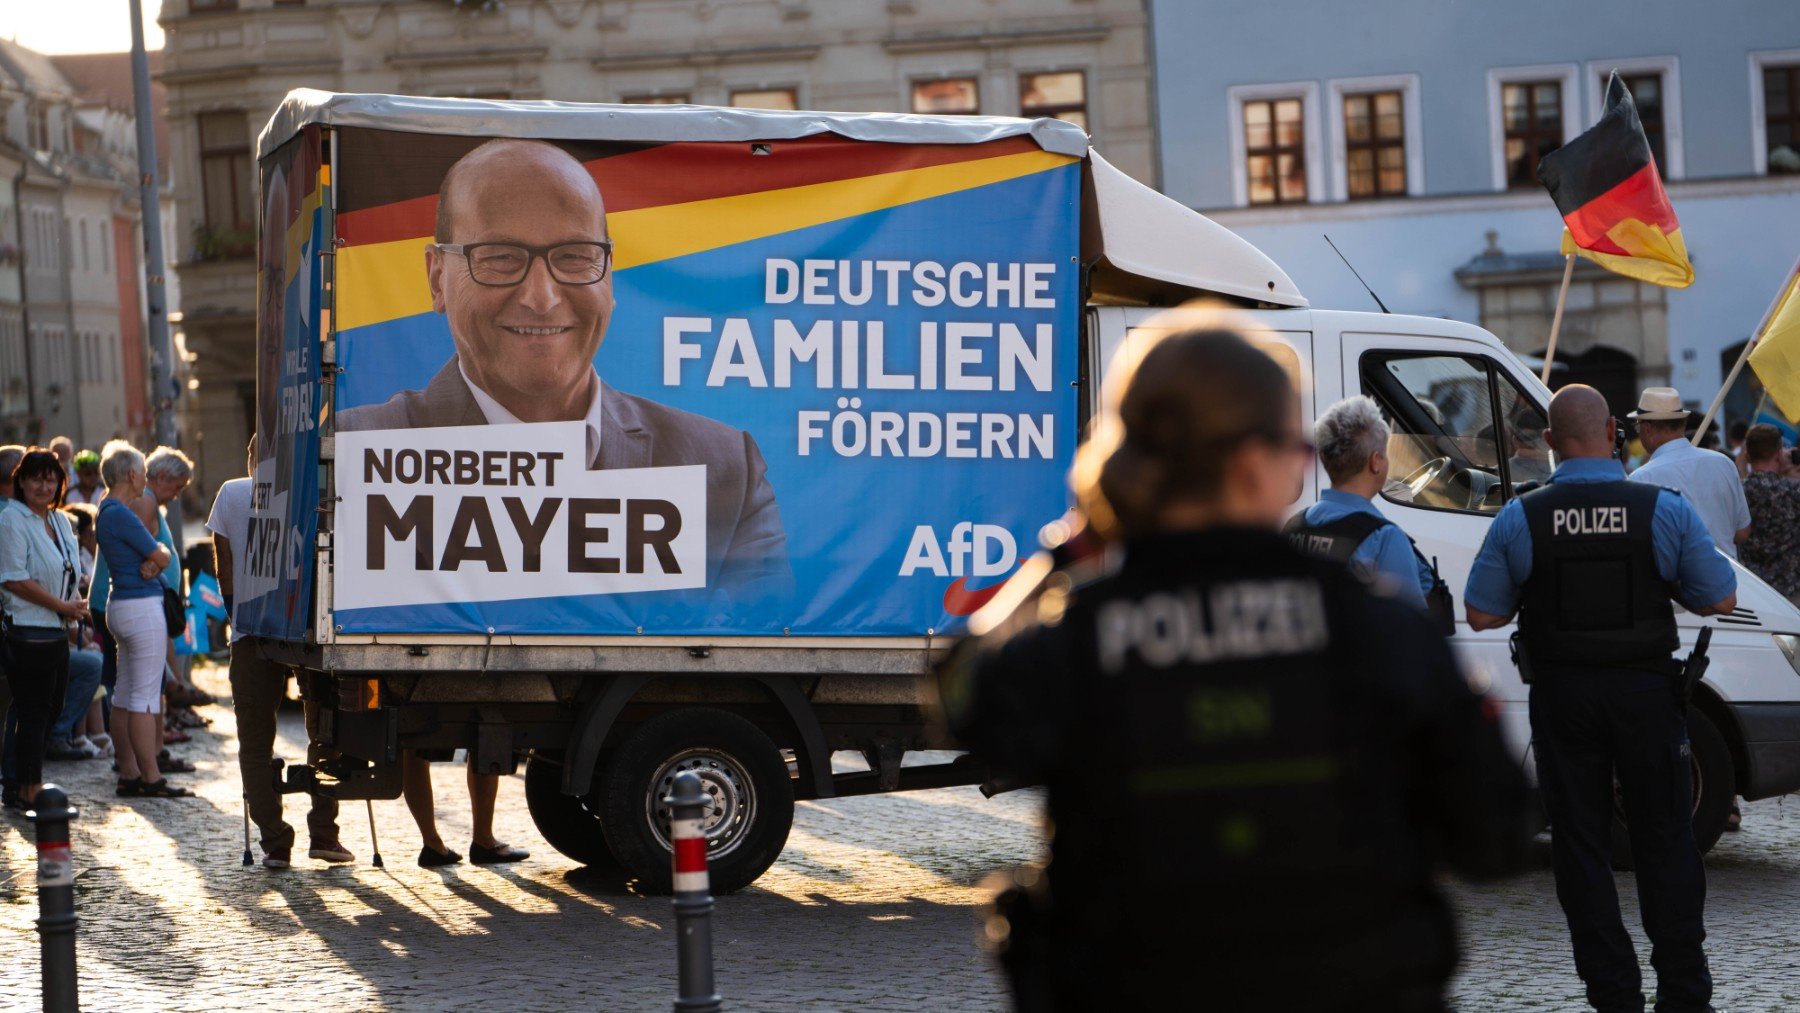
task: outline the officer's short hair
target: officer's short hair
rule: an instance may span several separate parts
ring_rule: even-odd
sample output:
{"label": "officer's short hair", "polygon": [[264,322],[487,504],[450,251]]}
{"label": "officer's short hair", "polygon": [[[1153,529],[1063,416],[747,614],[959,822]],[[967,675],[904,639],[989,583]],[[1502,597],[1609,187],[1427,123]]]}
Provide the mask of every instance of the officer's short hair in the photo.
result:
{"label": "officer's short hair", "polygon": [[1328,408],[1315,423],[1314,434],[1320,460],[1334,484],[1353,479],[1364,470],[1370,455],[1386,448],[1391,432],[1374,400],[1363,394],[1340,400]]}
{"label": "officer's short hair", "polygon": [[1749,461],[1764,461],[1779,454],[1782,447],[1782,439],[1780,431],[1773,425],[1762,423],[1749,428],[1744,438],[1744,456]]}
{"label": "officer's short hair", "polygon": [[1102,411],[1078,454],[1070,478],[1078,501],[1094,528],[1108,538],[1152,532],[1162,508],[1173,500],[1205,500],[1219,495],[1233,452],[1248,439],[1291,440],[1297,406],[1293,382],[1278,363],[1235,331],[1221,326],[1168,333],[1148,342],[1126,346],[1115,359],[1102,392]]}

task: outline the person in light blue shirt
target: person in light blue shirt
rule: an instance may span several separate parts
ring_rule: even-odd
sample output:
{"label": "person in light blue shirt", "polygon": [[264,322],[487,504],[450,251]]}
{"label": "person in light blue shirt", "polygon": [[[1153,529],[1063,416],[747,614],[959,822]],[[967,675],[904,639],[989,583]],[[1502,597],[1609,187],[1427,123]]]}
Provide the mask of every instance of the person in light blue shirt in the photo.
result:
{"label": "person in light blue shirt", "polygon": [[1519,617],[1515,643],[1524,673],[1530,675],[1529,715],[1538,779],[1552,830],[1552,863],[1558,898],[1570,928],[1574,962],[1590,1005],[1601,1010],[1645,1009],[1639,958],[1621,917],[1611,861],[1617,808],[1623,806],[1637,877],[1645,932],[1653,944],[1657,1009],[1710,1010],[1713,982],[1703,948],[1705,884],[1693,815],[1687,687],[1674,654],[1681,644],[1671,597],[1697,615],[1729,614],[1737,602],[1733,565],[1717,551],[1701,517],[1679,492],[1628,480],[1612,455],[1616,426],[1603,396],[1591,387],[1571,383],[1551,398],[1547,439],[1559,462],[1547,485],[1508,502],[1494,519],[1473,564],[1464,597],[1468,623],[1474,631],[1497,629]]}
{"label": "person in light blue shirt", "polygon": [[1372,501],[1387,482],[1390,466],[1387,450],[1390,431],[1375,402],[1364,395],[1341,400],[1323,412],[1314,427],[1315,443],[1332,487],[1288,529],[1302,549],[1342,560],[1377,591],[1423,610],[1434,583],[1434,574],[1399,527],[1381,513]]}
{"label": "person in light blue shirt", "polygon": [[1627,416],[1636,423],[1640,439],[1650,456],[1629,478],[1633,481],[1657,485],[1680,492],[1704,522],[1705,528],[1720,552],[1735,560],[1738,556],[1737,545],[1749,537],[1751,520],[1743,485],[1735,463],[1720,452],[1694,446],[1685,435],[1689,413],[1674,388],[1654,387],[1642,391],[1638,408]]}

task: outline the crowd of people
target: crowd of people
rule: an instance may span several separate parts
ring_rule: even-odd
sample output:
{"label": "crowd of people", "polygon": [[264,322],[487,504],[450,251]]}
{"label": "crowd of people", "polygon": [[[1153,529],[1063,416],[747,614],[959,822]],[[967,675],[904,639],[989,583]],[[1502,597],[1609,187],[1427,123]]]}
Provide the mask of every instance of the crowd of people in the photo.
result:
{"label": "crowd of people", "polygon": [[189,730],[209,723],[193,709],[214,700],[191,682],[176,653],[169,610],[185,613],[186,575],[165,508],[193,479],[193,463],[178,449],[158,446],[147,455],[123,439],[77,453],[72,441],[59,435],[46,447],[0,446],[0,637],[3,782],[0,798],[8,809],[28,808],[42,787],[45,761],[110,761],[118,774],[116,794],[123,798],[185,798],[194,793],[169,781],[168,775],[194,772],[195,765],[170,753],[169,746],[190,740]]}

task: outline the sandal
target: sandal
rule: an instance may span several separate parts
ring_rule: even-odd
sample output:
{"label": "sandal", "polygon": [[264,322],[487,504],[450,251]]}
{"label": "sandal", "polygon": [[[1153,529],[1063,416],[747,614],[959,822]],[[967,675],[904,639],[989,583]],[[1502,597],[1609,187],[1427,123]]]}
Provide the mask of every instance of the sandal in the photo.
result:
{"label": "sandal", "polygon": [[170,715],[172,723],[179,728],[188,729],[196,729],[208,726],[212,723],[210,719],[200,716],[190,707],[179,707],[171,710]]}
{"label": "sandal", "polygon": [[178,728],[165,728],[162,738],[165,745],[170,744],[176,744],[189,742],[192,740],[192,736]]}
{"label": "sandal", "polygon": [[166,691],[165,695],[172,707],[190,707],[214,704],[217,700],[206,692],[196,686],[175,684]]}
{"label": "sandal", "polygon": [[145,782],[140,786],[138,793],[141,797],[162,798],[172,798],[195,797],[195,793],[190,790],[170,785],[166,778],[151,782]]}
{"label": "sandal", "polygon": [[158,766],[160,771],[165,774],[170,773],[193,773],[197,771],[197,767],[190,762],[180,758],[169,757],[165,759],[159,757]]}
{"label": "sandal", "polygon": [[142,794],[143,782],[141,778],[133,778],[127,779],[121,778],[118,783],[115,792],[118,797],[136,797]]}

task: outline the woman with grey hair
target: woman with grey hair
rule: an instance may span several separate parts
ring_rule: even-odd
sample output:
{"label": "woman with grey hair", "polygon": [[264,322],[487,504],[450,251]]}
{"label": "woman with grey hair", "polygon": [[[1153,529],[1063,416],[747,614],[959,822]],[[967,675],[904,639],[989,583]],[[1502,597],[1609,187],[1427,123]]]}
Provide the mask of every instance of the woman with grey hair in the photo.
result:
{"label": "woman with grey hair", "polygon": [[[145,457],[146,491],[133,508],[177,562],[164,571],[163,578],[177,594],[185,595],[181,548],[170,528],[163,508],[177,497],[190,483],[194,474],[193,462],[180,449],[160,445]],[[187,741],[188,737],[181,727],[198,727],[209,722],[193,712],[192,707],[216,702],[212,696],[190,682],[171,647],[167,655],[168,668],[172,677],[169,684],[169,699],[172,706],[170,734],[166,741],[175,742]]]}
{"label": "woman with grey hair", "polygon": [[160,544],[130,505],[143,495],[147,468],[143,455],[126,441],[115,440],[103,447],[101,471],[107,494],[101,505],[96,527],[99,549],[109,568],[111,587],[106,609],[106,622],[117,649],[118,663],[112,721],[120,778],[116,794],[122,797],[191,797],[193,792],[170,785],[157,766],[162,742],[162,676],[169,637],[163,610],[163,586],[160,575],[174,559],[167,547]]}
{"label": "woman with grey hair", "polygon": [[1319,456],[1332,485],[1321,492],[1320,501],[1290,523],[1288,531],[1302,550],[1347,564],[1379,593],[1390,595],[1423,611],[1438,583],[1436,575],[1414,549],[1408,536],[1376,507],[1372,500],[1386,484],[1391,466],[1386,452],[1391,431],[1374,400],[1359,395],[1336,402],[1320,415],[1313,429]]}

